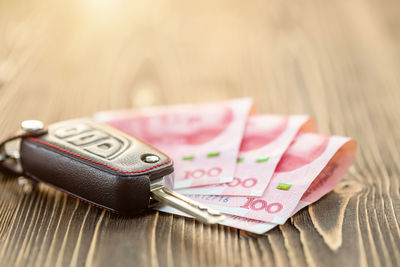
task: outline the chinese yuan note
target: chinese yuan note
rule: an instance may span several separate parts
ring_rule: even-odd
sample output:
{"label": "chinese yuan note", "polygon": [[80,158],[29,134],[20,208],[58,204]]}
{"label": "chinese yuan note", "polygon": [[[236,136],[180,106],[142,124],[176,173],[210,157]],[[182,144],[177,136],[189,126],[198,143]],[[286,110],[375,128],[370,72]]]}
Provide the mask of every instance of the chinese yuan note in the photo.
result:
{"label": "chinese yuan note", "polygon": [[[345,174],[353,162],[355,149],[355,142],[352,142],[342,147],[329,162],[327,166],[323,170],[311,184],[308,188],[306,192],[302,195],[301,199],[294,210],[291,215],[292,216],[300,210],[313,203],[332,190],[333,190],[336,185]],[[225,220],[219,223],[220,224],[236,228],[258,234],[264,233],[272,229],[279,224],[275,223],[270,223],[238,216],[230,215],[225,214],[226,218]],[[192,217],[169,206],[163,206],[158,208],[158,210],[168,213],[189,217]],[[207,196],[207,198],[225,202],[229,201],[229,197],[219,196]]]}
{"label": "chinese yuan note", "polygon": [[174,160],[175,176],[174,189],[231,182],[234,177],[234,172],[240,145],[249,113],[254,102],[250,99],[245,98],[212,103],[157,107],[153,107],[136,110],[130,110],[102,112],[95,114],[95,119],[105,122],[121,130],[153,145],[170,156]]}
{"label": "chinese yuan note", "polygon": [[238,158],[235,172],[235,176],[232,182],[228,183],[204,187],[191,188],[180,190],[181,193],[186,194],[217,195],[244,196],[262,196],[282,156],[301,128],[305,131],[315,131],[314,123],[308,116],[302,115],[285,116],[279,115],[258,115],[249,117],[241,145]]}
{"label": "chinese yuan note", "polygon": [[[354,142],[340,149],[335,155],[329,162],[328,164],[318,176],[312,183],[305,193],[302,195],[301,199],[294,210],[291,215],[292,216],[305,207],[315,202],[328,193],[334,189],[334,188],[346,173],[348,169],[352,164],[354,160],[355,150],[356,152],[355,142]],[[246,230],[245,228],[246,226],[249,232],[259,233],[255,231],[261,231],[265,229],[265,233],[279,224],[265,223],[266,224],[256,223],[260,221],[255,220],[254,222],[249,221],[250,225],[245,224],[243,228],[239,228]],[[241,216],[236,218],[242,218]],[[224,224],[230,226],[232,225]],[[230,218],[229,216],[226,217]]]}
{"label": "chinese yuan note", "polygon": [[[290,217],[295,210],[300,200],[309,203],[315,200],[335,184],[347,171],[354,160],[356,147],[355,142],[349,138],[333,136],[331,137],[310,133],[303,133],[298,135],[283,156],[267,188],[261,197],[235,197],[192,195],[189,196],[199,201],[205,203],[214,208],[222,212],[239,216],[273,223],[282,224]],[[303,195],[312,184],[315,194]],[[313,185],[314,180],[318,181]]]}
{"label": "chinese yuan note", "polygon": [[333,190],[346,173],[348,169],[352,164],[354,160],[355,156],[356,148],[356,142],[352,140],[352,142],[345,146],[340,149],[330,161],[328,164],[318,176],[311,184],[306,191],[302,196],[293,213],[294,214],[303,208],[315,202],[325,195],[329,192]]}

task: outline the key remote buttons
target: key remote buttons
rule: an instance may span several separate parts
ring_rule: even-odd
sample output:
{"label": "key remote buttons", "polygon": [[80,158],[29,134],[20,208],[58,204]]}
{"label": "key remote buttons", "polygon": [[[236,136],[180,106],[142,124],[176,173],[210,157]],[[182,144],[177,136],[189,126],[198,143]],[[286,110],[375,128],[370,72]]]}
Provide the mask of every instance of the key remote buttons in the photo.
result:
{"label": "key remote buttons", "polygon": [[146,154],[141,157],[142,161],[146,162],[147,163],[155,163],[159,161],[161,159],[157,156],[152,154]]}
{"label": "key remote buttons", "polygon": [[44,123],[38,120],[26,120],[22,122],[21,125],[22,130],[29,132],[35,132],[43,129],[44,127]]}

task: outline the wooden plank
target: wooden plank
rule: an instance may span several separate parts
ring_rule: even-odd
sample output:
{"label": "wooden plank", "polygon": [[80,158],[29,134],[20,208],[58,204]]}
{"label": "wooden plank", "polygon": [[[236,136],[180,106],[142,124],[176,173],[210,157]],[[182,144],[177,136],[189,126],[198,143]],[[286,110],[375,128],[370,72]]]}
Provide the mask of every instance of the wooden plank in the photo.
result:
{"label": "wooden plank", "polygon": [[0,5],[0,111],[1,138],[16,128],[21,120],[31,118],[41,119],[49,123],[74,117],[91,116],[95,111],[152,105],[207,101],[253,95],[260,113],[309,113],[316,119],[320,131],[327,134],[348,135],[358,140],[358,153],[354,167],[334,191],[307,209],[301,211],[288,222],[263,236],[252,235],[229,227],[203,225],[190,219],[150,211],[135,218],[121,217],[95,209],[44,186],[31,194],[24,194],[12,177],[0,174],[0,266],[185,266],[189,265],[204,266],[397,266],[400,261],[400,195],[399,191],[400,133],[400,92],[399,3],[393,0],[377,1],[354,0],[350,1],[277,1],[271,0],[247,2],[234,0],[190,2],[175,0],[164,2],[93,0],[77,1],[1,0]]}

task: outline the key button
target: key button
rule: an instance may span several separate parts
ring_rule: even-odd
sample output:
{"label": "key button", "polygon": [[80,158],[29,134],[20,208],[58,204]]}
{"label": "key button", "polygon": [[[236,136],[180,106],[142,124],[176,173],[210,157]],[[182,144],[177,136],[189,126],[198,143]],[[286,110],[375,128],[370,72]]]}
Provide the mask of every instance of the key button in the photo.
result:
{"label": "key button", "polygon": [[35,132],[43,129],[44,127],[44,126],[43,122],[36,120],[26,120],[21,123],[21,126],[22,130],[29,132]]}
{"label": "key button", "polygon": [[146,162],[147,163],[155,163],[159,161],[161,159],[157,156],[152,154],[146,154],[141,157],[142,161]]}

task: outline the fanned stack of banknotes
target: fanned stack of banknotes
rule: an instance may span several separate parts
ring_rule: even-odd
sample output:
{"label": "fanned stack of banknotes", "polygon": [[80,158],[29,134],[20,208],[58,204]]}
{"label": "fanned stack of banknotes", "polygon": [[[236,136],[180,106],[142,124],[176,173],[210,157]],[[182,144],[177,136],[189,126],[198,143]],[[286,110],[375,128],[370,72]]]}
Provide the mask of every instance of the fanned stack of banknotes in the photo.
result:
{"label": "fanned stack of banknotes", "polygon": [[[175,173],[174,190],[209,206],[225,214],[226,218],[221,224],[259,234],[264,233],[281,224],[301,209],[316,201],[332,190],[349,169],[354,160],[356,149],[356,142],[349,137],[327,136],[316,133],[314,122],[308,115],[267,115],[255,113],[252,99],[245,98],[211,103],[155,107],[132,110],[108,111],[95,114],[95,119],[105,122],[154,146],[174,159]],[[170,207],[165,206],[158,209],[164,212],[188,216],[183,213]]]}

